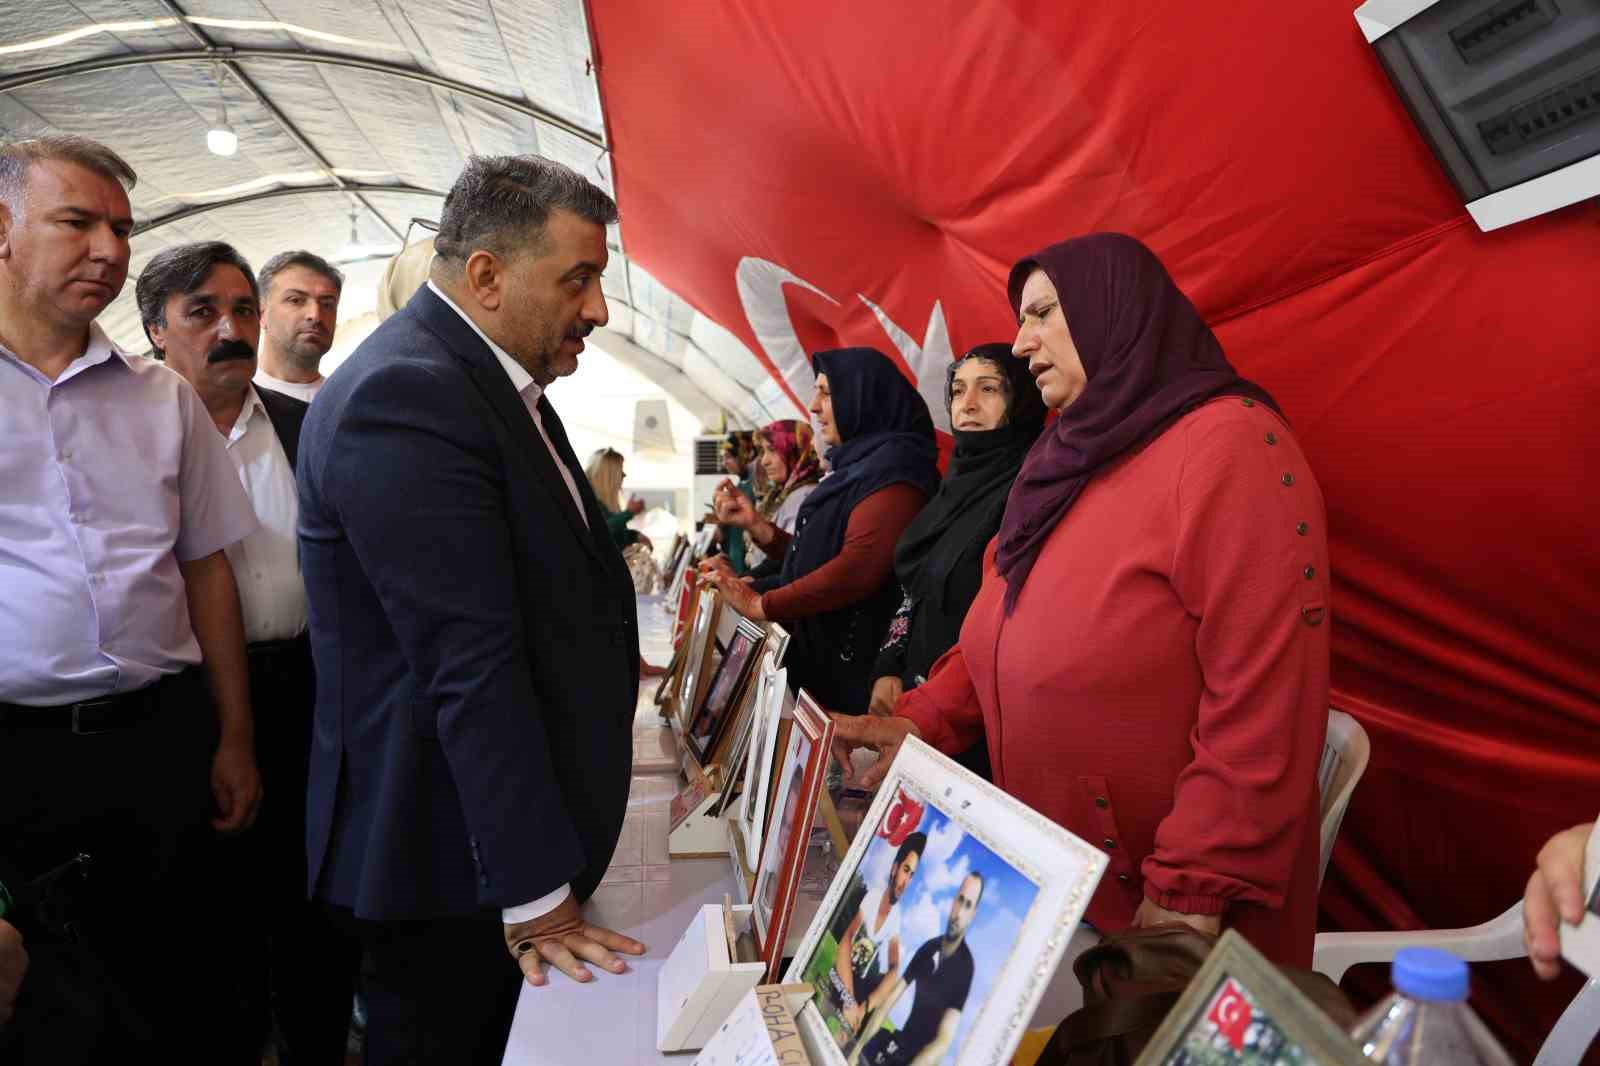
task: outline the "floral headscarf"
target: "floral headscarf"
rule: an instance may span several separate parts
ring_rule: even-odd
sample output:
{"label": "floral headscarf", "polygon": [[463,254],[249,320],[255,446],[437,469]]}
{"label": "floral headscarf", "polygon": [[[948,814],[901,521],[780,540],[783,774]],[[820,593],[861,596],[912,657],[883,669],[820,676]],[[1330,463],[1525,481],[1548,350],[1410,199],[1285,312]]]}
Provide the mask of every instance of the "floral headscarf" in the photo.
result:
{"label": "floral headscarf", "polygon": [[780,456],[788,473],[782,485],[774,485],[756,501],[758,510],[764,517],[770,518],[796,489],[819,481],[822,475],[821,461],[813,446],[813,431],[809,422],[798,420],[777,420],[756,433],[757,440]]}

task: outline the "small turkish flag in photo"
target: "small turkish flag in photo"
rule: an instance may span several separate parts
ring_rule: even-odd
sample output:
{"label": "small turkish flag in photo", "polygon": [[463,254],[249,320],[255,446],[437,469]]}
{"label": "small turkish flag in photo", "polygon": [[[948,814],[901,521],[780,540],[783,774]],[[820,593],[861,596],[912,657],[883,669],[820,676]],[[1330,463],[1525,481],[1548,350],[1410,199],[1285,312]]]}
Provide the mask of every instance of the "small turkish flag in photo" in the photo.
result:
{"label": "small turkish flag in photo", "polygon": [[1231,978],[1225,982],[1208,1015],[1208,1019],[1228,1040],[1235,1051],[1243,1050],[1246,1031],[1252,1019],[1252,1008],[1241,987]]}
{"label": "small turkish flag in photo", "polygon": [[896,799],[884,816],[884,820],[879,830],[879,835],[885,838],[891,846],[898,848],[920,823],[924,812],[924,805],[901,789],[897,791]]}

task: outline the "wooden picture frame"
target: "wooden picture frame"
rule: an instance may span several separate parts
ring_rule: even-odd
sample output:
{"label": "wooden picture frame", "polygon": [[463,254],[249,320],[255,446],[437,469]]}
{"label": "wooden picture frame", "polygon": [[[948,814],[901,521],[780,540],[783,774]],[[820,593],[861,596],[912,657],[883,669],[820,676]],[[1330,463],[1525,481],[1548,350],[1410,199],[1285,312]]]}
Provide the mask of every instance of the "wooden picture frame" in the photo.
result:
{"label": "wooden picture frame", "polygon": [[666,562],[661,571],[661,589],[665,603],[670,606],[674,594],[681,579],[688,558],[689,540],[681,533],[677,533],[668,551]]}
{"label": "wooden picture frame", "polygon": [[722,598],[714,586],[706,585],[696,589],[695,602],[683,640],[684,657],[681,666],[679,684],[674,694],[674,710],[677,732],[686,737],[689,719],[703,698],[709,681],[709,668],[714,651],[716,629],[722,606]]}
{"label": "wooden picture frame", "polygon": [[688,570],[677,594],[671,638],[675,648],[680,645],[692,621],[696,603],[696,588],[699,583],[697,574],[692,570]]}
{"label": "wooden picture frame", "polygon": [[[728,726],[737,720],[750,675],[759,659],[766,634],[760,623],[738,616],[734,630],[708,683],[704,697],[692,711],[685,733],[685,743],[702,767],[709,764],[721,741],[728,735]],[[729,779],[737,767],[729,766]],[[725,613],[734,613],[731,608],[725,608]]]}
{"label": "wooden picture frame", "polygon": [[1230,929],[1224,933],[1184,993],[1138,1058],[1136,1066],[1195,1066],[1217,1062],[1305,1062],[1323,1066],[1371,1066],[1358,1045],[1239,934]]}
{"label": "wooden picture frame", "polygon": [[753,926],[769,982],[775,979],[782,960],[790,921],[810,839],[833,733],[833,721],[803,689],[798,695],[788,745],[783,756],[771,818],[772,823],[763,845],[752,898]]}
{"label": "wooden picture frame", "polygon": [[[797,1020],[814,1062],[842,1066],[854,1050],[865,1063],[882,1054],[900,1061],[931,1052],[941,1064],[1008,1064],[1107,866],[1107,855],[915,738],[905,740],[794,955],[784,980],[808,984],[814,992]],[[923,994],[939,1007],[919,1014],[916,998]]]}

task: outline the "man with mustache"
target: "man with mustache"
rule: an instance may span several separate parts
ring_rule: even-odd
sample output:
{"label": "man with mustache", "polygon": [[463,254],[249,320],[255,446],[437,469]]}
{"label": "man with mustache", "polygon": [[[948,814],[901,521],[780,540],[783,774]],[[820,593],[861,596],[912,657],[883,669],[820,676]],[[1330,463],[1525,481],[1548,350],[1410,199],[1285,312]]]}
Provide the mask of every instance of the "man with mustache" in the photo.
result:
{"label": "man with mustache", "polygon": [[[51,135],[0,146],[0,502],[0,835],[0,858],[33,879],[89,854],[88,879],[71,909],[75,937],[48,921],[22,928],[37,972],[55,947],[92,956],[126,1010],[61,1009],[51,1031],[22,1036],[21,1062],[193,1061],[196,1047],[213,1047],[224,1024],[216,999],[214,931],[196,918],[204,888],[186,867],[196,837],[240,831],[252,821],[259,797],[239,600],[225,551],[258,524],[195,390],[157,364],[118,350],[94,321],[125,284],[130,256],[132,168],[109,148],[80,137]],[[12,1026],[27,1027],[50,1013],[29,1003],[30,971]]]}
{"label": "man with mustache", "polygon": [[[571,169],[534,156],[471,157],[444,202],[429,282],[366,340],[323,388],[307,414],[300,460],[300,543],[319,678],[306,837],[314,895],[365,946],[368,1061],[458,1065],[500,1064],[523,977],[536,988],[547,983],[547,963],[581,983],[626,969],[615,953],[642,954],[643,944],[586,922],[581,905],[609,865],[627,808],[639,658],[633,582],[545,388],[576,370],[585,335],[608,319],[600,278],[608,258],[605,227],[617,218],[612,198]],[[536,1024],[566,1026],[570,1018],[544,1016]]]}
{"label": "man with mustache", "polygon": [[257,277],[262,298],[262,342],[255,383],[263,388],[294,397],[309,404],[325,380],[319,369],[320,360],[333,344],[344,275],[324,259],[308,251],[298,250],[276,254],[263,265]]}
{"label": "man with mustache", "polygon": [[263,919],[243,924],[236,935],[233,972],[246,980],[241,998],[259,1008],[239,1029],[240,1039],[259,1050],[268,1022],[261,996],[269,998],[283,1057],[298,1064],[343,1063],[358,949],[348,946],[307,897],[305,867],[305,799],[316,686],[309,638],[306,595],[297,557],[295,466],[307,404],[253,384],[261,326],[257,282],[248,262],[228,243],[204,242],[168,248],[151,259],[137,280],[136,295],[143,327],[156,352],[195,389],[222,438],[261,527],[226,551],[240,594],[249,663],[251,701],[256,711],[255,751],[268,800],[256,827],[244,838],[220,849],[218,866],[235,880],[226,894],[228,908],[246,907]]}

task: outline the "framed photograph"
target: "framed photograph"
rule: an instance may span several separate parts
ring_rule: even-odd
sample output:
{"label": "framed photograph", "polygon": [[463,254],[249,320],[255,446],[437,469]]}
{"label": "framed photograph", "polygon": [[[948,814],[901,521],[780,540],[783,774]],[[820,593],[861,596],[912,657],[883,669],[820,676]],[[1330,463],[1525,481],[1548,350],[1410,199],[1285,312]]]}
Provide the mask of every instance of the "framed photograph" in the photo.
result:
{"label": "framed photograph", "polygon": [[751,869],[757,869],[760,859],[760,848],[771,792],[771,780],[779,729],[787,697],[787,670],[778,666],[778,654],[769,639],[758,673],[752,713],[751,739],[747,748],[743,789],[736,814],[746,850],[743,863]]}
{"label": "framed photograph", "polygon": [[1137,1061],[1137,1066],[1211,1066],[1215,1064],[1259,1064],[1263,1066],[1368,1066],[1359,1046],[1236,932],[1229,930],[1221,937],[1208,958]]}
{"label": "framed photograph", "polygon": [[675,709],[680,730],[686,732],[689,718],[703,697],[709,669],[713,664],[715,631],[721,607],[721,596],[712,585],[697,590],[689,628],[683,640],[680,683],[675,694]]}
{"label": "framed photograph", "polygon": [[678,591],[686,566],[689,550],[689,541],[680,533],[675,536],[667,557],[667,561],[661,572],[662,586],[665,603],[670,610]]}
{"label": "framed photograph", "polygon": [[771,825],[763,845],[752,901],[755,930],[762,958],[768,965],[767,981],[774,980],[782,959],[791,915],[809,843],[834,725],[806,691],[799,692],[788,742],[782,755]]}
{"label": "framed photograph", "polygon": [[683,645],[681,641],[673,650],[673,654],[663,674],[658,681],[652,698],[655,706],[663,709],[666,705],[669,697],[675,689],[683,657]]}
{"label": "framed photograph", "polygon": [[1009,1061],[1107,865],[1106,855],[913,737],[903,744],[804,937],[784,979],[809,985],[813,992],[798,1021],[824,1063],[886,1066],[914,1061],[1001,1066]]}
{"label": "framed photograph", "polygon": [[742,803],[742,796],[746,790],[748,753],[753,738],[757,707],[762,688],[761,672],[763,665],[769,662],[771,657],[770,638],[763,643],[756,662],[750,669],[751,676],[747,681],[734,711],[731,723],[725,728],[731,738],[720,743],[713,751],[713,756],[724,769],[721,795],[711,813],[725,818],[729,809],[736,802]]}
{"label": "framed photograph", "polygon": [[697,601],[696,597],[697,575],[693,570],[686,570],[684,579],[676,596],[675,614],[671,637],[675,647],[681,646],[684,636],[692,622],[692,618]]}
{"label": "framed photograph", "polygon": [[686,739],[698,762],[704,767],[726,731],[728,724],[736,717],[734,713],[743,694],[765,638],[765,633],[760,623],[739,616],[734,632],[710,682],[705,699],[692,713]]}
{"label": "framed photograph", "polygon": [[787,649],[790,641],[790,633],[780,623],[768,621],[767,626],[767,647],[774,655],[773,661],[775,666],[783,666]]}

